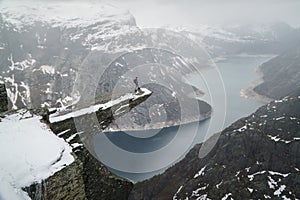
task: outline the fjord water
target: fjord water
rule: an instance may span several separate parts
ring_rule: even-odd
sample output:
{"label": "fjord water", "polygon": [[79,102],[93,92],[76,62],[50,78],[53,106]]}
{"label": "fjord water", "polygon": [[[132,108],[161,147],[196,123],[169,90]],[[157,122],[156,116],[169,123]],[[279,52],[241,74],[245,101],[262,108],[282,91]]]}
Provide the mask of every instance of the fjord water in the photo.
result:
{"label": "fjord water", "polygon": [[[224,116],[224,120],[212,121],[210,118],[204,121],[191,123],[185,125],[169,127],[158,130],[134,131],[103,133],[108,140],[103,140],[103,136],[97,135],[94,138],[94,143],[95,151],[101,161],[103,161],[112,172],[120,176],[131,180],[135,182],[143,180],[163,172],[167,168],[182,159],[189,149],[193,147],[195,143],[200,143],[209,136],[215,133],[213,129],[209,131],[208,126],[220,127],[220,131],[238,119],[246,116],[253,112],[264,103],[244,98],[240,96],[240,90],[249,87],[255,80],[259,78],[255,71],[256,68],[271,58],[270,56],[244,56],[233,56],[225,59],[216,63],[220,77],[216,77],[216,73],[209,69],[201,71],[201,74],[207,82],[197,75],[191,75],[187,78],[187,82],[197,87],[206,93],[201,99],[213,104],[213,115],[220,119]],[[131,160],[131,157],[125,158],[123,153],[119,158],[112,149],[105,149],[105,156],[118,161],[119,169],[122,169],[121,165],[128,165],[128,162],[134,168],[138,166],[145,169],[143,173],[139,173],[129,172],[125,170],[116,170],[114,166],[102,160],[104,154],[103,150],[108,142],[124,151],[140,154],[145,154],[145,158],[141,157],[137,160]],[[169,145],[175,139],[179,141],[191,140],[191,145],[187,148],[179,142],[175,143],[176,147],[169,151],[164,151],[160,156],[150,157],[146,152],[157,152]],[[212,84],[207,85],[208,81],[213,83],[215,79],[221,78],[223,79],[224,87],[216,87]],[[164,163],[164,167],[157,170],[149,170],[161,165],[157,163]],[[173,162],[163,162],[165,159],[173,157]],[[225,105],[225,109],[218,109],[218,105]],[[144,137],[132,137],[140,134]],[[186,134],[178,134],[179,130],[184,133]],[[196,131],[196,134],[188,134]],[[148,133],[150,137],[145,137]],[[152,160],[149,164],[149,159]]]}

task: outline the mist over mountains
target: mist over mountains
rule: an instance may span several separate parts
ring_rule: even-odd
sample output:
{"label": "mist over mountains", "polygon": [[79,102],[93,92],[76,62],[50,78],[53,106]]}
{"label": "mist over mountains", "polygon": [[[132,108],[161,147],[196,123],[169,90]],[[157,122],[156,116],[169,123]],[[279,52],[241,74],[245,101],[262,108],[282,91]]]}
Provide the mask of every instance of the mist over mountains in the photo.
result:
{"label": "mist over mountains", "polygon": [[[300,73],[300,43],[299,14],[300,2],[291,0],[285,2],[268,0],[247,2],[231,0],[226,3],[216,0],[209,2],[200,0],[176,1],[165,0],[161,1],[116,0],[112,2],[94,1],[63,1],[53,0],[29,1],[7,1],[0,1],[0,126],[0,149],[4,158],[0,163],[7,169],[17,161],[25,170],[26,184],[18,182],[12,168],[8,173],[0,167],[0,189],[0,199],[9,195],[37,199],[201,199],[280,199],[297,199],[300,195],[299,123]],[[215,108],[200,98],[204,92],[185,81],[183,77],[205,70],[217,70],[216,61],[231,57],[271,56],[275,57],[258,67],[262,76],[259,83],[251,88],[254,93],[274,100],[247,117],[240,119],[224,130],[192,148],[185,158],[161,174],[150,179],[136,184],[109,171],[108,167],[96,158],[93,146],[93,135],[114,129],[141,130],[161,128],[205,120],[213,116]],[[44,131],[56,142],[53,148],[45,149],[51,153],[51,161],[46,160],[42,167],[37,161],[45,155],[38,147],[48,145]],[[216,145],[206,157],[199,159],[199,149],[212,141],[216,141]],[[134,94],[132,78],[139,77],[142,94]],[[33,156],[34,165],[30,164],[31,155],[25,155],[28,149],[38,152],[40,156]],[[7,156],[5,151],[11,147],[17,153],[12,157]],[[57,163],[61,164],[60,170],[50,171]],[[64,154],[73,159],[61,163]],[[80,123],[82,130],[77,130]],[[38,141],[33,135],[38,134]]]}

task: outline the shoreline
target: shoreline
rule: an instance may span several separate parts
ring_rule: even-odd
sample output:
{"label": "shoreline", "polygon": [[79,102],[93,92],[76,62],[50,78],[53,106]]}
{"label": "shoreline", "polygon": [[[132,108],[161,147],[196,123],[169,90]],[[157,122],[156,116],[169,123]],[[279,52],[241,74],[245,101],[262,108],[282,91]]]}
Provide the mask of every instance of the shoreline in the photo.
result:
{"label": "shoreline", "polygon": [[269,98],[254,91],[254,88],[259,85],[263,83],[264,82],[263,77],[264,74],[263,73],[261,70],[260,66],[255,69],[255,73],[257,74],[258,78],[258,79],[253,82],[251,86],[247,87],[248,88],[241,89],[240,94],[241,97],[252,100],[265,103],[268,103],[274,100],[274,99]]}
{"label": "shoreline", "polygon": [[141,131],[154,130],[176,126],[184,125],[197,122],[201,122],[211,118],[212,114],[212,111],[200,117],[193,117],[193,119],[178,121],[172,121],[157,123],[155,124],[142,127],[131,127],[117,128],[107,127],[107,131],[106,129],[101,132],[104,133],[112,133],[122,131]]}
{"label": "shoreline", "polygon": [[[122,131],[138,131],[153,130],[157,129],[168,128],[174,126],[186,125],[186,124],[204,121],[212,117],[213,111],[213,107],[210,112],[203,115],[204,116],[193,117],[185,120],[177,121],[173,121],[163,122],[147,125],[143,127],[137,126],[139,127],[127,127],[117,128],[116,126],[108,127],[102,132],[108,133],[112,133]],[[263,74],[260,68],[262,66],[258,66],[255,70],[256,75],[257,74],[258,78],[249,86],[245,88],[240,90],[240,96],[243,98],[264,103],[268,103],[272,101],[274,100],[272,99],[267,97],[259,94],[254,91],[254,88],[258,85],[264,82],[263,78]],[[259,55],[246,55],[243,54],[239,55],[234,55],[232,56],[241,57],[263,57],[276,56],[274,55],[265,54]],[[202,97],[205,93],[199,89],[198,90],[200,91],[197,91],[194,97]],[[190,77],[195,73],[193,72],[194,73],[189,73],[184,76],[186,78]],[[227,59],[227,57],[221,57],[219,61],[223,61]],[[211,67],[205,67],[200,70],[207,70],[211,69]]]}
{"label": "shoreline", "polygon": [[267,103],[268,103],[274,100],[275,99],[271,99],[265,96],[261,95],[257,93],[253,90],[255,86],[250,86],[250,87],[243,89],[240,91],[240,96],[246,99],[248,99],[260,102]]}

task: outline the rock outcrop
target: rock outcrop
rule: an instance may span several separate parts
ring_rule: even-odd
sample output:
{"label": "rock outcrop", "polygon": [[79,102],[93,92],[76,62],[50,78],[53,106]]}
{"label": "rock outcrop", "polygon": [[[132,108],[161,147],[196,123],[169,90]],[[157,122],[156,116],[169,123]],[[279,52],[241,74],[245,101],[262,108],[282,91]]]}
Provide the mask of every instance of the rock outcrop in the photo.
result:
{"label": "rock outcrop", "polygon": [[[73,155],[75,160],[71,165],[67,166],[62,170],[40,183],[36,183],[25,189],[32,199],[90,199],[94,200],[99,199],[114,199],[118,200],[123,199],[127,199],[134,184],[129,181],[119,177],[113,174],[96,158],[91,145],[89,149],[85,148],[92,144],[90,139],[93,134],[101,133],[101,131],[111,123],[116,117],[120,116],[120,114],[116,113],[118,109],[128,104],[128,108],[127,112],[137,105],[146,100],[151,94],[151,93],[138,98],[122,101],[107,108],[96,111],[96,124],[102,125],[97,128],[90,118],[94,113],[85,114],[75,118],[69,118],[51,123],[48,121],[50,112],[38,110],[33,111],[44,116],[43,118],[49,125],[52,131],[60,137],[64,138],[73,148]],[[80,126],[83,130],[77,130]]]}
{"label": "rock outcrop", "polygon": [[4,84],[0,84],[0,113],[8,110],[8,99],[5,85]]}
{"label": "rock outcrop", "polygon": [[[294,199],[299,198],[300,194],[300,114],[300,90],[298,89],[294,93],[280,100],[274,101],[260,108],[250,116],[241,119],[234,123],[219,134],[215,135],[203,144],[196,145],[186,156],[183,160],[167,170],[162,174],[154,177],[149,180],[136,184],[131,194],[129,199],[220,199],[224,198],[243,199],[281,199],[285,198]],[[199,150],[210,142],[217,140],[216,144],[206,157],[199,159]]]}

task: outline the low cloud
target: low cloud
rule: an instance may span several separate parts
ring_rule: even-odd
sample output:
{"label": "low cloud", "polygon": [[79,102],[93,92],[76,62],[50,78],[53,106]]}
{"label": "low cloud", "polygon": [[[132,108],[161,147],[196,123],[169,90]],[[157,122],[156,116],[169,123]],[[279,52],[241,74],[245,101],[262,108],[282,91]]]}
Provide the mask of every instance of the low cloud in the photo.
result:
{"label": "low cloud", "polygon": [[286,22],[294,26],[300,26],[299,17],[300,19],[300,1],[294,0],[287,0],[283,1],[277,0],[254,0],[250,1],[238,0],[212,0],[208,1],[204,0],[188,0],[184,1],[180,0],[154,0],[150,1],[142,0],[114,0],[110,2],[130,10],[136,17],[139,25],[148,27],[161,26],[168,24],[175,25],[189,25],[208,24],[241,23],[266,23],[278,21]]}
{"label": "low cloud", "polygon": [[[202,24],[225,24],[248,23],[266,23],[280,21],[288,23],[295,27],[300,27],[300,1],[296,0],[253,0],[249,1],[241,0],[184,0],[186,1],[178,0],[101,0],[32,0],[24,1],[29,3],[44,2],[91,2],[93,3],[98,2],[109,3],[128,10],[134,15],[139,26],[144,27],[159,27],[167,25],[184,26],[196,26]],[[14,0],[0,0],[0,3],[5,1],[10,2]]]}

